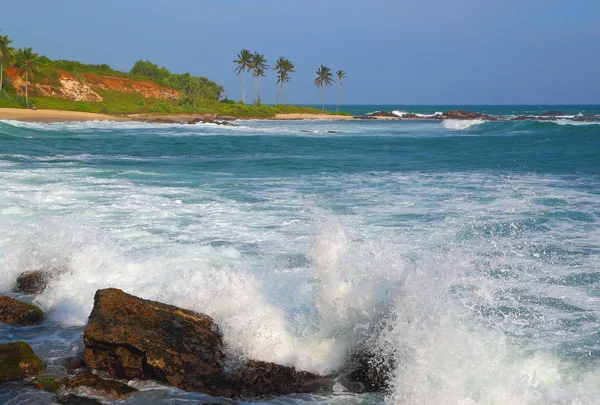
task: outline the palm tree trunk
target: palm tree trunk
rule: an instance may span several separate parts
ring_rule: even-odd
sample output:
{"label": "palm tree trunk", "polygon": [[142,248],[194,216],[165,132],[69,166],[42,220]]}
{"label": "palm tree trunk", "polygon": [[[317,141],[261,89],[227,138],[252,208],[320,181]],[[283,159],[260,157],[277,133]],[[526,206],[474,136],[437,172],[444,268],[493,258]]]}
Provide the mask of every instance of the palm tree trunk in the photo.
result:
{"label": "palm tree trunk", "polygon": [[276,96],[275,105],[278,105],[280,92],[281,86],[279,83],[277,86],[277,92]]}
{"label": "palm tree trunk", "polygon": [[243,71],[242,76],[242,103],[245,104],[245,85],[246,73],[247,72]]}
{"label": "palm tree trunk", "polygon": [[340,97],[341,85],[341,83],[339,83],[338,86],[338,94],[336,108],[336,113],[338,113]]}
{"label": "palm tree trunk", "polygon": [[324,112],[324,86],[320,86],[322,87],[322,112]]}
{"label": "palm tree trunk", "polygon": [[26,108],[29,109],[28,98],[28,72],[26,68],[26,71],[26,102]]}
{"label": "palm tree trunk", "polygon": [[284,104],[288,105],[287,104],[287,83],[288,82],[284,83]]}
{"label": "palm tree trunk", "polygon": [[3,84],[3,61],[4,60],[0,59],[0,90],[2,90]]}

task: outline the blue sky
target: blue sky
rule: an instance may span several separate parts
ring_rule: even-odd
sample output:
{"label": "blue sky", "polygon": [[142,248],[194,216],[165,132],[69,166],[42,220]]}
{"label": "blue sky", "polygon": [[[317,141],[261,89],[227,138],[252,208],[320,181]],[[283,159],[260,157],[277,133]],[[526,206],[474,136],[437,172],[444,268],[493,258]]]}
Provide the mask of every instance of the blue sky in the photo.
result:
{"label": "blue sky", "polygon": [[[348,78],[342,90],[342,104],[600,104],[600,0],[594,0],[344,0],[303,0],[299,1],[249,0],[111,0],[95,1],[69,0],[4,1],[0,22],[1,32],[10,36],[17,47],[32,46],[36,52],[54,59],[72,59],[90,63],[107,63],[118,69],[129,70],[137,59],[150,60],[175,72],[205,76],[223,85],[229,98],[241,99],[241,79],[235,75],[232,61],[241,49],[246,48],[265,53],[271,65],[281,55],[295,62],[297,70],[289,85],[288,102],[293,103],[320,103],[320,91],[313,86],[314,73],[320,64],[347,71]],[[264,102],[273,103],[275,96],[275,75],[270,71],[260,87]],[[327,89],[326,102],[335,103],[336,91],[335,87]],[[252,91],[252,83],[247,82],[247,95]]]}

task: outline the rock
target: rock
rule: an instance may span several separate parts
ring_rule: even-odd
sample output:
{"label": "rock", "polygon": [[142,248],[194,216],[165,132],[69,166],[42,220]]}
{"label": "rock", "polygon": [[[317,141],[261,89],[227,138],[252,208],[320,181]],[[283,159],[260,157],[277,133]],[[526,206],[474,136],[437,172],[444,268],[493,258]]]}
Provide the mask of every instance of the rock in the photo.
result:
{"label": "rock", "polygon": [[366,120],[375,120],[376,118],[376,117],[368,115],[363,115],[361,116],[356,116],[352,117],[355,119]]}
{"label": "rock", "polygon": [[368,350],[364,350],[359,352],[352,357],[351,362],[351,371],[348,376],[348,382],[351,383],[351,390],[358,393],[371,392],[378,392],[387,391],[394,367],[394,360],[372,352]]}
{"label": "rock", "polygon": [[482,114],[475,112],[470,112],[462,110],[454,110],[447,112],[443,113],[443,117],[446,119],[459,119],[466,120],[479,119],[483,117],[483,114]]}
{"label": "rock", "polygon": [[67,373],[71,374],[75,374],[77,370],[81,369],[81,368],[85,367],[85,363],[78,357],[76,356],[73,356],[66,358],[63,363],[63,365]]}
{"label": "rock", "polygon": [[391,112],[383,111],[377,111],[370,114],[371,117],[382,117],[395,118],[400,119],[400,117],[395,114]]}
{"label": "rock", "polygon": [[41,376],[35,378],[28,383],[31,387],[32,386],[37,389],[52,393],[56,393],[60,390],[63,385],[65,381],[64,379],[58,379],[53,376]]}
{"label": "rock", "polygon": [[562,112],[558,111],[548,111],[543,113],[539,115],[545,117],[550,117],[565,116],[566,114]]}
{"label": "rock", "polygon": [[232,377],[235,385],[242,387],[241,396],[284,395],[295,393],[306,393],[329,392],[333,390],[334,381],[330,378],[326,377],[321,377],[308,372],[297,371],[293,368],[266,362],[258,361],[249,361],[244,364],[235,371]]}
{"label": "rock", "polygon": [[330,130],[328,130],[327,133],[332,134],[340,133],[338,131]]}
{"label": "rock", "polygon": [[90,372],[85,372],[80,374],[79,374],[70,380],[67,379],[63,380],[63,387],[66,389],[75,389],[81,387],[86,387],[86,393],[95,396],[101,396],[113,400],[125,399],[132,393],[138,390],[118,381],[104,379],[97,375]]}
{"label": "rock", "polygon": [[8,296],[0,296],[0,322],[4,322],[8,324],[25,326],[29,325],[33,325],[41,322],[44,315],[42,310],[37,306],[18,301]]}
{"label": "rock", "polygon": [[189,391],[197,391],[217,396],[232,396],[235,392],[230,388],[228,378],[222,366],[224,358],[222,338],[217,326],[210,317],[173,306],[137,298],[117,289],[98,290],[95,296],[93,309],[84,334],[84,361],[89,367],[106,371],[113,375],[127,379],[139,378],[165,381],[178,388]]}
{"label": "rock", "polygon": [[95,399],[86,397],[77,396],[72,394],[62,395],[56,398],[57,402],[62,405],[102,405],[102,403]]}
{"label": "rock", "polygon": [[524,116],[520,115],[522,116],[518,116],[511,119],[511,121],[523,121],[532,119],[533,118],[526,116]]}
{"label": "rock", "polygon": [[84,361],[89,367],[103,370],[122,378],[154,379],[167,382],[174,386],[187,391],[196,391],[215,396],[234,397],[242,395],[274,395],[332,390],[333,384],[331,379],[271,363],[251,361],[240,364],[226,358],[223,347],[222,335],[214,321],[208,316],[161,303],[137,298],[117,289],[97,290],[92,312],[84,335]]}
{"label": "rock", "polygon": [[35,271],[30,271],[22,273],[17,279],[17,287],[14,291],[27,294],[40,294],[46,288],[51,275],[52,274],[48,272],[43,270],[39,270]]}
{"label": "rock", "polygon": [[71,379],[68,378],[58,379],[52,376],[47,376],[37,377],[28,383],[36,389],[40,389],[52,393],[57,393],[60,391],[74,391],[76,392],[82,388],[85,388],[86,393],[95,396],[100,396],[112,400],[126,399],[132,393],[138,390],[118,381],[105,379],[88,371],[80,374]]}
{"label": "rock", "polygon": [[0,344],[0,382],[17,381],[40,374],[43,370],[44,366],[41,360],[35,354],[32,349],[27,343],[18,341],[13,343]]}

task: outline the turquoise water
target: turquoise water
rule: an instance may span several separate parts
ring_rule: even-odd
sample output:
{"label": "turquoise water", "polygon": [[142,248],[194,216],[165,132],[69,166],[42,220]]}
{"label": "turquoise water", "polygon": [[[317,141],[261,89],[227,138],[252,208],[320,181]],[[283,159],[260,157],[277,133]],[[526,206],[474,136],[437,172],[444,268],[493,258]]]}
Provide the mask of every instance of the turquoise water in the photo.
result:
{"label": "turquoise water", "polygon": [[[0,326],[0,341],[27,340],[48,364],[48,373],[61,375],[60,359],[83,350],[81,337],[97,288],[118,287],[129,293],[207,313],[221,324],[231,354],[273,361],[324,374],[338,373],[354,348],[362,344],[397,361],[388,395],[353,395],[343,391],[323,396],[298,396],[259,400],[266,403],[513,404],[596,404],[600,402],[600,268],[600,125],[563,118],[555,122],[409,121],[315,122],[239,121],[238,127],[161,125],[103,122],[40,124],[0,121],[0,293],[10,292],[20,271],[38,268],[51,268],[57,276],[48,289],[33,300],[49,314],[42,326],[27,328]],[[144,391],[122,403],[229,402],[143,382],[131,382]],[[600,114],[599,106],[458,107],[508,117],[557,109],[573,116]],[[52,403],[51,396],[14,384],[0,389],[0,400],[9,403]],[[355,115],[380,109],[431,114],[456,107],[342,106]],[[387,325],[382,332],[373,332],[382,321]]]}

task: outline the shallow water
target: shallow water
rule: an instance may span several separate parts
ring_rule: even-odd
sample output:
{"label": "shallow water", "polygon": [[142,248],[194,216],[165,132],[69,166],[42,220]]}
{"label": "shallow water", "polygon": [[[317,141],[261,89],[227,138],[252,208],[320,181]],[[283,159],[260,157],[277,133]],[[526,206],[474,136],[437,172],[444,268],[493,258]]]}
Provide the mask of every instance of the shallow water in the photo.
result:
{"label": "shallow water", "polygon": [[[257,403],[522,404],[595,404],[600,402],[600,311],[600,125],[562,122],[312,122],[243,121],[239,127],[159,125],[124,123],[29,124],[0,121],[0,292],[10,292],[20,271],[38,268],[54,268],[58,276],[45,292],[32,300],[46,311],[49,319],[39,327],[19,328],[0,325],[0,342],[24,339],[42,356],[51,374],[61,375],[60,359],[83,351],[81,337],[97,288],[116,287],[133,294],[210,314],[222,327],[229,350],[236,355],[280,363],[320,373],[336,373],[359,342],[397,359],[390,394],[382,395],[294,396],[261,400]],[[132,382],[145,391],[121,403],[189,403],[198,400],[231,403],[154,384]],[[52,403],[52,396],[15,385],[3,386],[0,403]],[[385,319],[386,327],[380,335],[372,332]]]}

